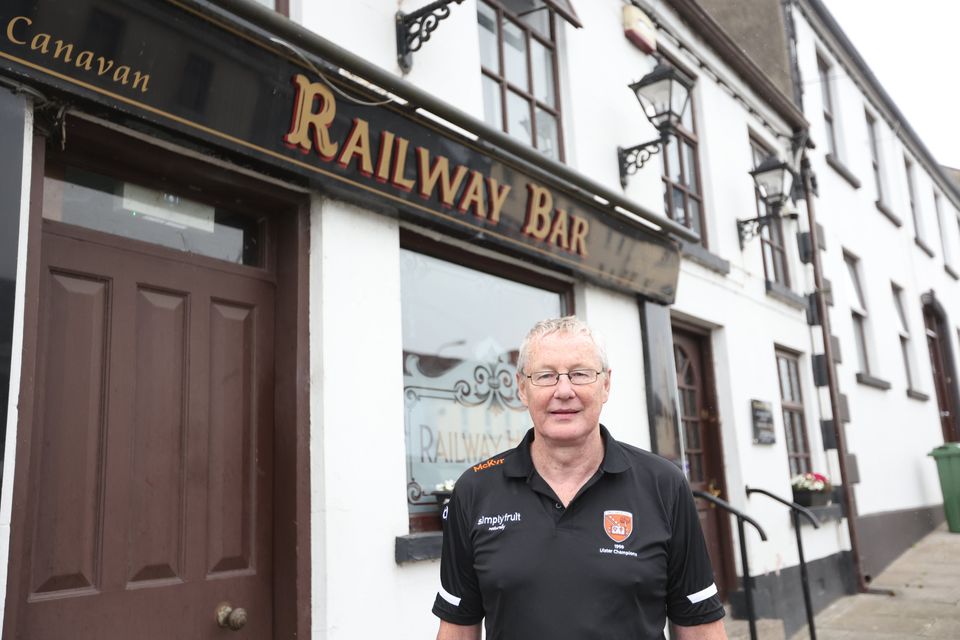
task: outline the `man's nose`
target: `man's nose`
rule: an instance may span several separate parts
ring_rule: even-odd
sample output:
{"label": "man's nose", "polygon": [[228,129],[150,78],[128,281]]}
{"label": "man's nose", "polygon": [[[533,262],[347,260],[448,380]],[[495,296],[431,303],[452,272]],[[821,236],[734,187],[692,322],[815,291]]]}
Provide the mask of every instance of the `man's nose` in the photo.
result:
{"label": "man's nose", "polygon": [[575,395],[574,386],[571,382],[568,375],[560,375],[555,390],[555,396],[567,398]]}

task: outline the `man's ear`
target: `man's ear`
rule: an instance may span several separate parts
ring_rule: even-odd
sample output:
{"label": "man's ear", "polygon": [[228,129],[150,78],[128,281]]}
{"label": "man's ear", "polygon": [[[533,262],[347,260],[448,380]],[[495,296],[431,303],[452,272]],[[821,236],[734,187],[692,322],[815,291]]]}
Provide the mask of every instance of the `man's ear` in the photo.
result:
{"label": "man's ear", "polygon": [[525,385],[526,379],[518,370],[516,374],[517,386],[517,390],[518,396],[524,406],[528,406],[526,389]]}

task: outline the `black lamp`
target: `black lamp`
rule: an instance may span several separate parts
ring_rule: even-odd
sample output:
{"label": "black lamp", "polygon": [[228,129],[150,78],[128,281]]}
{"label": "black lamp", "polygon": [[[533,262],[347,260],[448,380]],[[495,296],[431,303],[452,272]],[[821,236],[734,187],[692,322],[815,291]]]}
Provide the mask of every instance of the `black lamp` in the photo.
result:
{"label": "black lamp", "polygon": [[769,214],[746,220],[736,220],[742,249],[745,242],[759,234],[762,228],[780,217],[780,212],[790,195],[793,183],[794,174],[789,164],[770,154],[756,168],[749,172],[754,181],[755,185],[768,209]]}
{"label": "black lamp", "polygon": [[661,62],[652,71],[629,87],[635,94],[647,118],[660,131],[660,138],[628,148],[618,147],[618,155],[621,185],[626,188],[627,176],[637,173],[651,156],[659,152],[669,141],[670,135],[681,121],[688,104],[690,92],[693,86],[693,80],[688,76],[674,67]]}

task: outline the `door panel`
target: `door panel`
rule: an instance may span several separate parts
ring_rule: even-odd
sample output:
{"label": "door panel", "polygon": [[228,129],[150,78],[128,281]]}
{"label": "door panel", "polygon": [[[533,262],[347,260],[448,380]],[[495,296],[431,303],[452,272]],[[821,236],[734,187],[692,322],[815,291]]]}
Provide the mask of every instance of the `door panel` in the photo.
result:
{"label": "door panel", "polygon": [[927,303],[923,308],[923,315],[928,348],[934,380],[934,385],[938,406],[944,442],[953,442],[960,441],[960,429],[956,418],[952,392],[954,388],[952,360],[947,346],[949,337],[945,320],[932,304]]}
{"label": "door panel", "polygon": [[[33,497],[27,511],[34,530],[23,573],[30,591],[19,622],[20,637],[87,639],[132,638],[269,638],[272,634],[272,575],[273,283],[214,267],[178,253],[139,252],[130,242],[114,238],[96,242],[72,236],[68,225],[44,222],[36,412],[29,483]],[[248,624],[237,633],[223,631],[215,624],[215,607],[224,600],[248,610]]]}
{"label": "door panel", "polygon": [[[691,489],[709,492],[725,499],[722,448],[711,380],[708,367],[709,346],[705,337],[675,328],[673,335],[682,433]],[[714,570],[717,585],[723,598],[735,586],[730,549],[729,520],[726,514],[704,500],[697,499],[697,505],[701,525]]]}

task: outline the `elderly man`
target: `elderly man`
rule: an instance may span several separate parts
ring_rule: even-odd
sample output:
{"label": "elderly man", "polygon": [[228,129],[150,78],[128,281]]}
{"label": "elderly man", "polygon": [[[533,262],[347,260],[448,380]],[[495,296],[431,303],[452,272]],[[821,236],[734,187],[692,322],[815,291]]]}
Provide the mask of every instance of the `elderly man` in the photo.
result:
{"label": "elderly man", "polygon": [[681,472],[667,460],[614,440],[598,420],[610,391],[611,373],[603,347],[586,324],[573,317],[538,322],[521,345],[517,377],[519,397],[528,408],[534,426],[518,446],[469,469],[460,478],[445,511],[440,590],[432,611],[441,619],[438,640],[479,640],[484,619],[488,640],[661,640],[667,616],[675,625],[680,640],[725,640],[722,610],[693,499]]}

